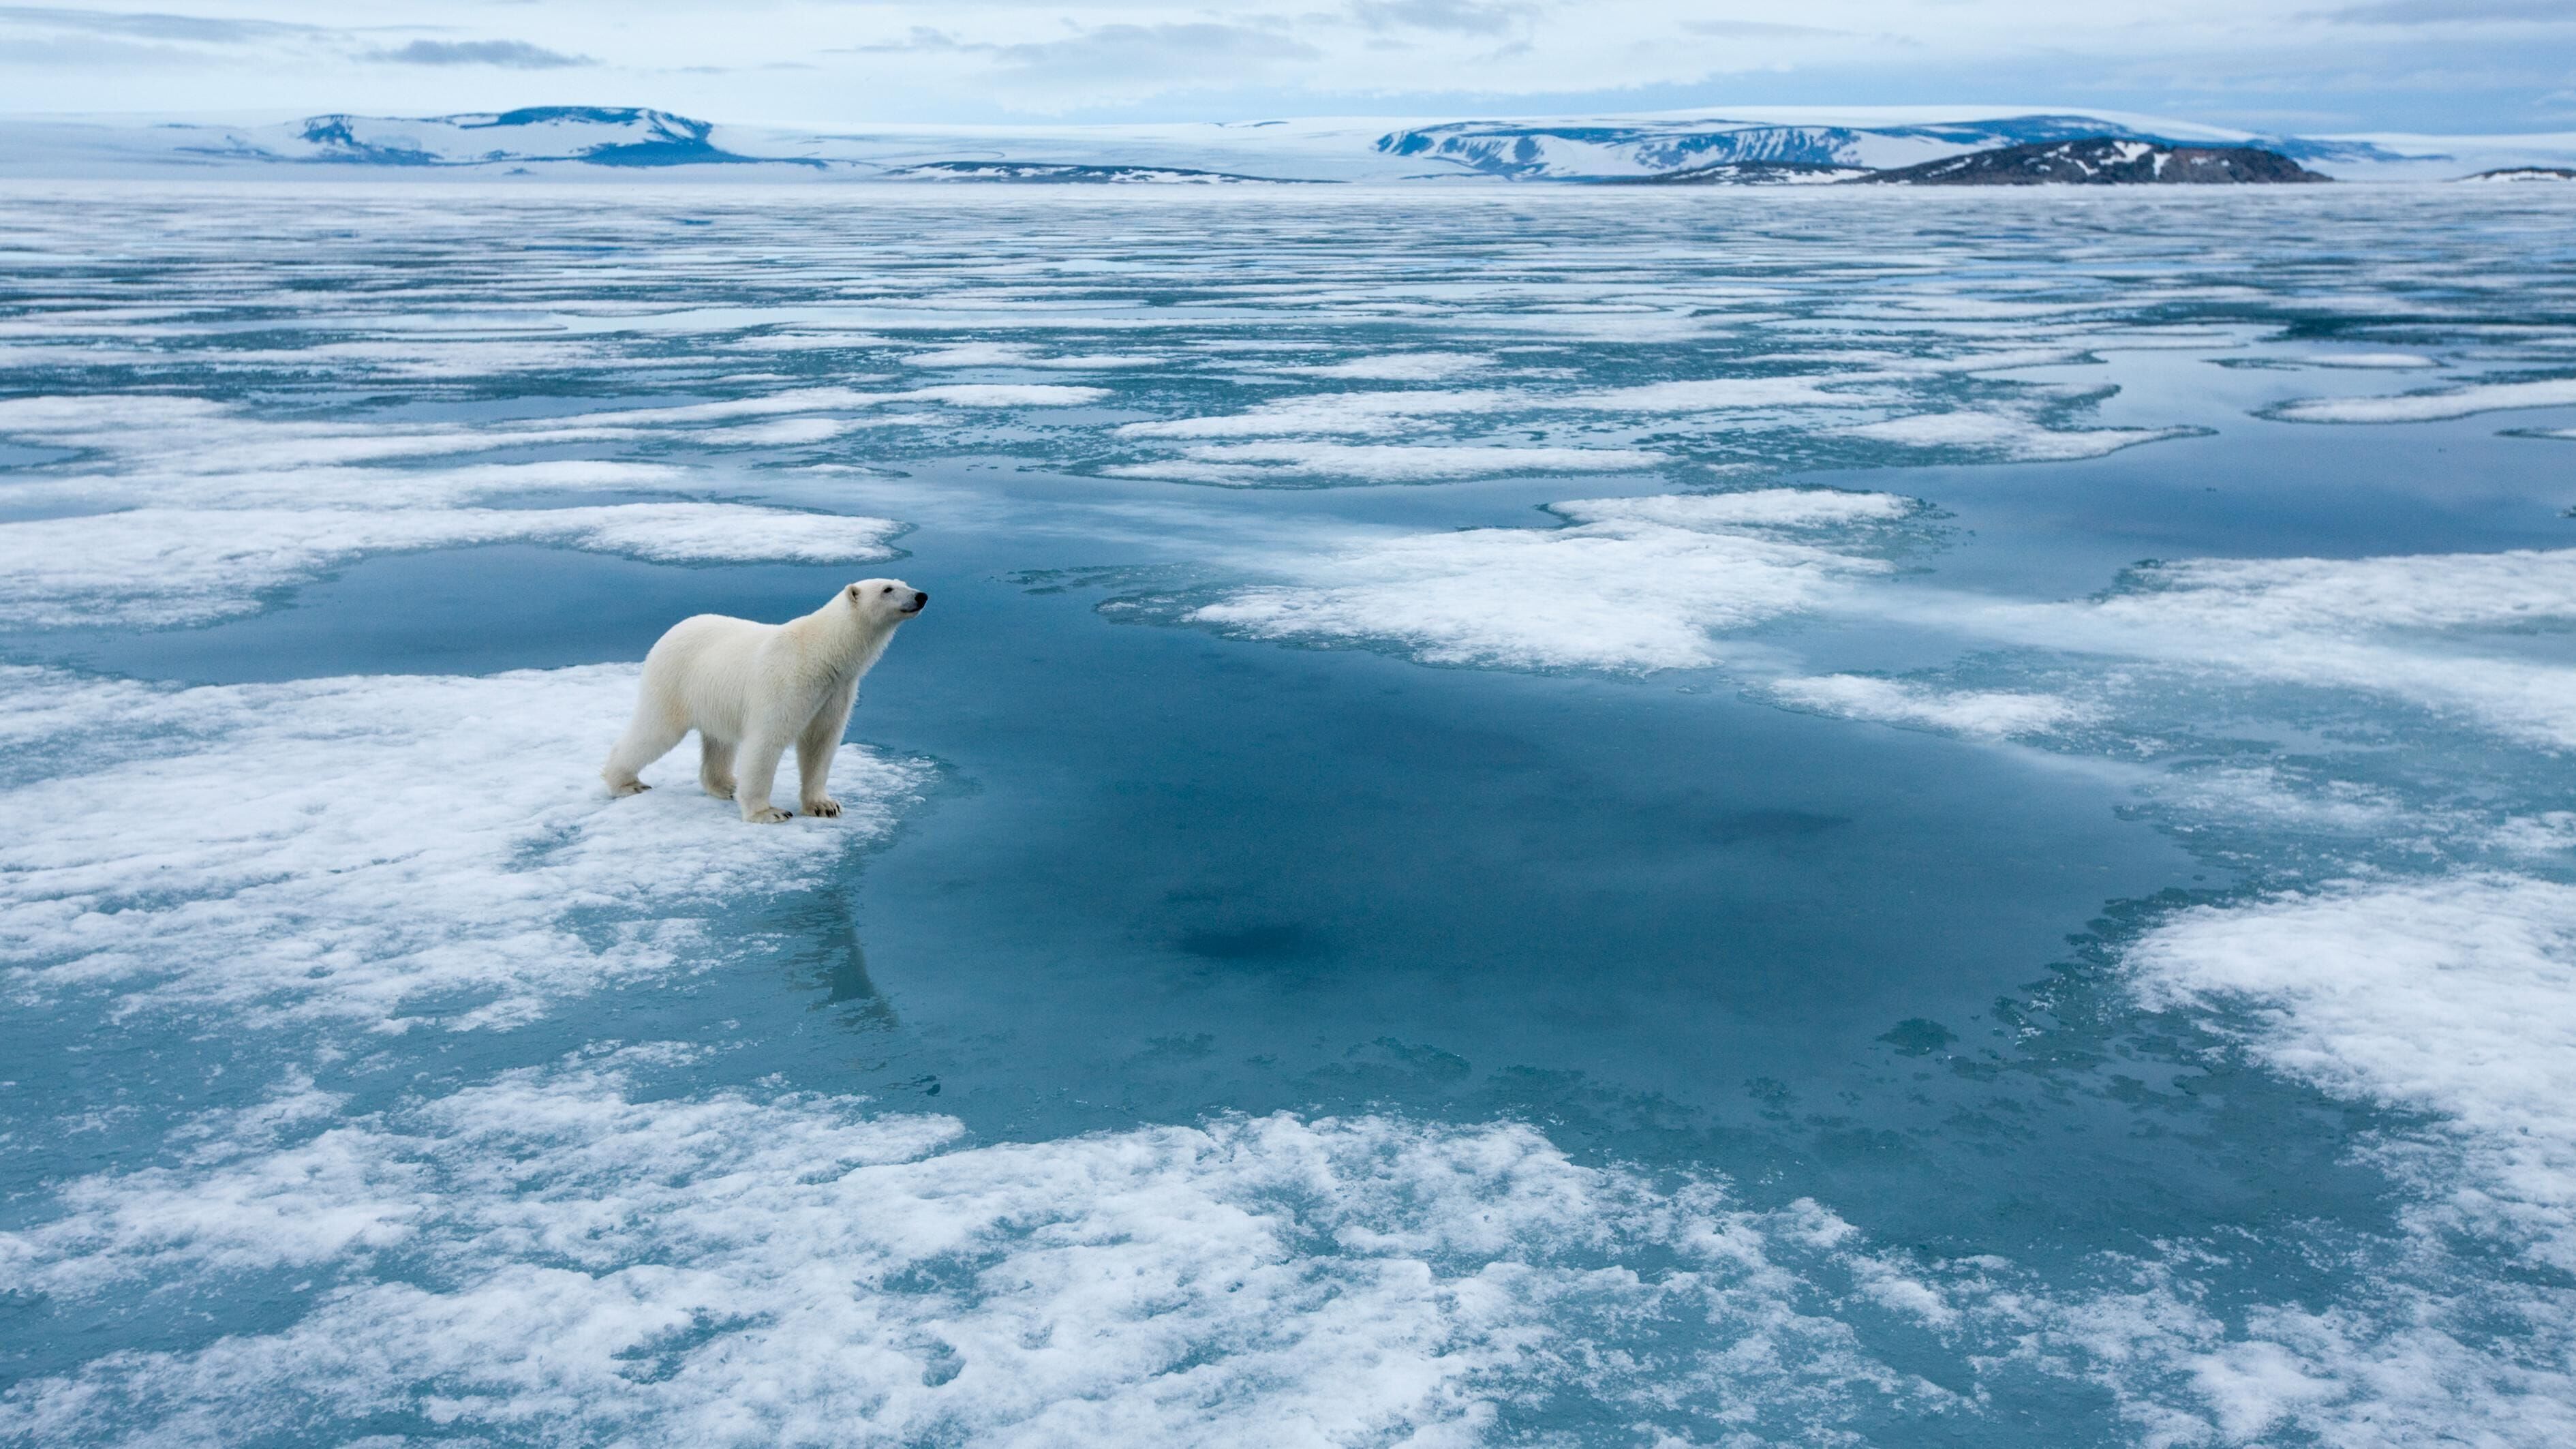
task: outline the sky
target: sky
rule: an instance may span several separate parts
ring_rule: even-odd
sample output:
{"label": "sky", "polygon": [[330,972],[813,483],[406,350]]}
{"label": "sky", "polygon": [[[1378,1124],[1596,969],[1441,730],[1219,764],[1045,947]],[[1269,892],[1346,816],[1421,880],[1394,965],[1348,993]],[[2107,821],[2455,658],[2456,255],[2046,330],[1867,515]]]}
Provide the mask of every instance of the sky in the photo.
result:
{"label": "sky", "polygon": [[720,122],[828,127],[876,122],[1233,121],[1300,115],[1415,117],[1548,114],[1761,105],[1944,105],[2129,110],[2266,132],[2412,131],[2445,134],[2576,131],[2576,0],[1801,0],[1801,4],[1622,0],[1260,0],[1243,4],[916,0],[229,0],[156,9],[0,5],[0,112],[278,117],[330,111],[418,116],[542,104],[650,105]]}

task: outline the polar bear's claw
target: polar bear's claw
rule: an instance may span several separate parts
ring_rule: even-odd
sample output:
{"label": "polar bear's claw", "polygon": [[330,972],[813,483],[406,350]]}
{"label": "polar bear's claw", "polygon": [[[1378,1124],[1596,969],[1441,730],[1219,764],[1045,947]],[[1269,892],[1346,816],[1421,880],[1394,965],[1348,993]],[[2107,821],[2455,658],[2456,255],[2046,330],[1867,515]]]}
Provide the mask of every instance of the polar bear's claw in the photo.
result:
{"label": "polar bear's claw", "polygon": [[612,795],[618,797],[626,797],[642,793],[652,787],[639,781],[610,786]]}
{"label": "polar bear's claw", "polygon": [[833,818],[842,815],[842,807],[836,799],[827,797],[817,801],[805,802],[803,806],[804,812],[812,816],[826,818]]}
{"label": "polar bear's claw", "polygon": [[746,814],[744,818],[751,823],[782,823],[792,818],[789,813],[770,806],[765,806]]}

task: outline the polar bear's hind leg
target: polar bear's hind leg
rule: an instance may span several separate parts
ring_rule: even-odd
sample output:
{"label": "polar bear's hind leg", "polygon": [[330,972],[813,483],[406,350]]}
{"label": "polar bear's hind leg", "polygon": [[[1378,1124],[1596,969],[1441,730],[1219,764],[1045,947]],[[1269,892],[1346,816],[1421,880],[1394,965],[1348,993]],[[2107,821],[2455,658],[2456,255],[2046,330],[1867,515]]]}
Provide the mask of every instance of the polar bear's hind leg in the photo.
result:
{"label": "polar bear's hind leg", "polygon": [[635,795],[649,788],[638,779],[639,772],[675,747],[688,732],[689,722],[647,702],[641,704],[603,769],[602,776],[613,796]]}

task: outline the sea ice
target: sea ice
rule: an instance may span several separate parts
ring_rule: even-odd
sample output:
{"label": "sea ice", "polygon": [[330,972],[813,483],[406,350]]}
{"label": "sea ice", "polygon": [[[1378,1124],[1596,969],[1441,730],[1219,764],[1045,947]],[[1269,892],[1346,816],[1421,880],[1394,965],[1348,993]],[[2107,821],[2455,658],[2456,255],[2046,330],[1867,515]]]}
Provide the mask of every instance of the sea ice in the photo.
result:
{"label": "sea ice", "polygon": [[1774,680],[1767,686],[1772,696],[1792,705],[1847,717],[1924,725],[1965,735],[1998,738],[2048,733],[2100,717],[2098,708],[2048,694],[1989,690],[1937,690],[1911,683],[1862,676],[1836,675]]}
{"label": "sea ice", "polygon": [[[849,845],[882,838],[929,777],[923,766],[844,745],[832,779],[845,816],[754,830],[694,787],[694,759],[677,752],[646,773],[663,790],[611,801],[596,774],[633,705],[637,668],[609,665],[469,678],[383,676],[176,690],[21,668],[4,675],[16,725],[5,734],[21,774],[0,796],[0,812],[18,824],[0,845],[0,958],[13,994],[106,991],[144,1012],[222,1008],[235,1023],[320,1016],[378,1031],[511,1026],[543,1013],[552,1000],[703,965],[695,923],[745,894],[789,890],[824,875]],[[614,924],[605,936],[579,928],[583,916]]]}
{"label": "sea ice", "polygon": [[[1944,1312],[1939,1292],[1878,1259],[1821,1208],[1749,1213],[1708,1183],[1665,1187],[1628,1171],[1579,1166],[1525,1125],[1442,1126],[1382,1118],[1232,1118],[1039,1142],[966,1145],[950,1119],[872,1114],[856,1101],[788,1092],[641,1098],[631,1078],[668,1049],[654,1048],[509,1073],[384,1115],[343,1121],[304,1084],[232,1123],[213,1122],[184,1162],[71,1183],[56,1219],[0,1238],[0,1261],[17,1281],[72,1298],[134,1274],[174,1284],[271,1265],[332,1272],[345,1283],[283,1329],[231,1335],[197,1351],[119,1354],[67,1377],[19,1385],[0,1406],[0,1433],[57,1438],[115,1400],[119,1418],[167,1438],[280,1430],[321,1417],[345,1423],[426,1403],[449,1427],[518,1436],[678,1438],[703,1445],[971,1439],[984,1444],[1473,1442],[1503,1404],[1577,1386],[1640,1417],[1679,1410],[1762,1422],[1810,1443],[1882,1404],[1941,1414],[1958,1396],[1875,1360],[1801,1272],[1855,1265],[1912,1314]],[[1598,1375],[1599,1357],[1633,1341],[1660,1365],[1652,1377]],[[376,1266],[393,1255],[438,1263],[435,1283],[415,1285]]]}
{"label": "sea ice", "polygon": [[1555,506],[1569,524],[1556,528],[1488,528],[1429,534],[1352,536],[1328,552],[1303,552],[1277,561],[1288,582],[1244,587],[1184,610],[1180,619],[1254,637],[1344,642],[1387,640],[1432,663],[1642,670],[1707,666],[1724,657],[1712,634],[1741,629],[1846,596],[1850,581],[1891,572],[1886,560],[1785,536],[1799,524],[1865,515],[1882,520],[1917,507],[1907,502],[1857,503],[1825,489],[1646,500],[1583,500]]}
{"label": "sea ice", "polygon": [[255,610],[262,592],[368,553],[528,541],[662,561],[744,561],[857,562],[891,557],[903,526],[890,520],[715,503],[668,503],[546,509],[139,509],[121,513],[0,523],[0,566],[13,576],[14,586],[0,597],[0,621],[22,627],[199,623]]}
{"label": "sea ice", "polygon": [[1208,483],[1233,486],[1280,485],[1301,479],[1407,482],[1493,476],[1516,473],[1620,471],[1653,467],[1671,460],[1669,455],[1650,451],[1603,448],[1548,448],[1303,442],[1270,444],[1211,444],[1186,447],[1179,459],[1110,466],[1099,470],[1107,476]]}
{"label": "sea ice", "polygon": [[2443,420],[2491,411],[2576,405],[2576,378],[2552,378],[2523,381],[2487,383],[2449,389],[2388,396],[2305,399],[2279,405],[2269,415],[2290,421],[2328,423],[2392,423]]}

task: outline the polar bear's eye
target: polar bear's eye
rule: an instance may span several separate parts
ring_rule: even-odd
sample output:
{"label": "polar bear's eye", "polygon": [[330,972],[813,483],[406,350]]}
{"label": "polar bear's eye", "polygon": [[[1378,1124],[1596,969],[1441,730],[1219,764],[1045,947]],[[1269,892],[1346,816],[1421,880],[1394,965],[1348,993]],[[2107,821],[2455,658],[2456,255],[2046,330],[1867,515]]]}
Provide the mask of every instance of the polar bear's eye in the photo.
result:
{"label": "polar bear's eye", "polygon": [[891,586],[881,588],[881,594],[890,594],[894,592]]}

